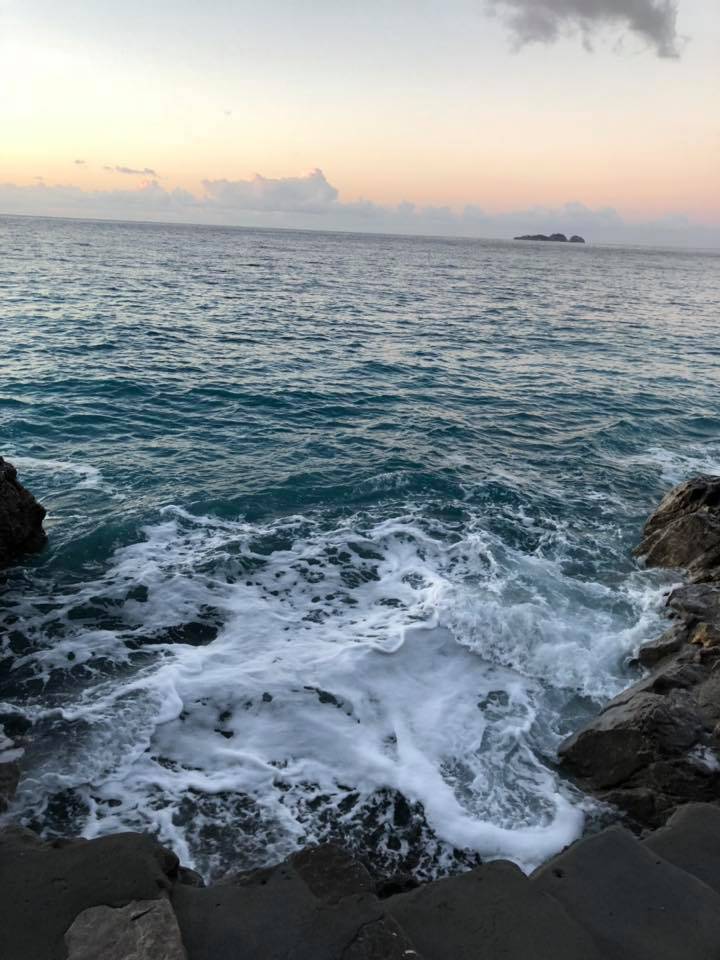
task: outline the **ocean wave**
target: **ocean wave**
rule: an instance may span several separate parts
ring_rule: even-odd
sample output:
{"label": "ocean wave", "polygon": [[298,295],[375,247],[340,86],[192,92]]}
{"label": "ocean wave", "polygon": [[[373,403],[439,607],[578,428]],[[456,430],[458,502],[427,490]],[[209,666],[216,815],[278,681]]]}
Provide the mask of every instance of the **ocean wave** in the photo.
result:
{"label": "ocean wave", "polygon": [[[56,797],[73,793],[87,836],[133,826],[152,830],[206,872],[221,872],[228,864],[284,855],[297,845],[338,833],[367,844],[369,817],[380,835],[374,855],[429,876],[446,869],[458,850],[514,860],[529,870],[579,834],[585,801],[559,780],[550,760],[582,698],[606,698],[627,683],[626,659],[656,625],[660,586],[647,573],[631,573],[617,590],[564,571],[569,532],[555,530],[543,551],[525,554],[484,529],[478,517],[461,531],[414,511],[384,521],[361,513],[331,527],[318,516],[296,516],[259,525],[193,515],[181,507],[167,507],[159,522],[145,527],[145,539],[117,550],[105,575],[57,596],[53,609],[36,612],[23,599],[25,630],[34,643],[16,664],[49,685],[58,671],[71,671],[79,684],[74,695],[26,697],[25,713],[36,724],[17,807],[46,820]],[[89,605],[108,622],[105,630],[86,627],[81,618]],[[401,797],[411,813],[402,830],[388,797]],[[240,802],[253,830],[232,832]],[[524,526],[544,522],[525,515]]]}

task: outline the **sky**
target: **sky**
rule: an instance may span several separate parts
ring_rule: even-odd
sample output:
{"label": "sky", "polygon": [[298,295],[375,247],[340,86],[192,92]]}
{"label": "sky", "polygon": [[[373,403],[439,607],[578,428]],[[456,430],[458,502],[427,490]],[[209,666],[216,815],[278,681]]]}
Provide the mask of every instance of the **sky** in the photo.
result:
{"label": "sky", "polygon": [[494,236],[530,231],[580,232],[595,240],[720,245],[720,0],[363,0],[122,0],[0,0],[0,213],[11,213],[315,228]]}

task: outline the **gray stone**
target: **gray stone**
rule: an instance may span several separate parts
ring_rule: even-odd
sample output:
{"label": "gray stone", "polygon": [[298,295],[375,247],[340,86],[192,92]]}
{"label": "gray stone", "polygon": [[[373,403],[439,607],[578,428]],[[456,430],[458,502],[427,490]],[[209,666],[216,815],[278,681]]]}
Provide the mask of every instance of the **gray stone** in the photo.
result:
{"label": "gray stone", "polygon": [[640,690],[631,695],[627,692],[607,707],[595,720],[564,742],[559,749],[560,762],[593,789],[610,788],[628,780],[641,769],[656,760],[686,752],[699,741],[703,733],[703,726],[695,705],[689,695],[682,690],[673,690],[665,695]]}
{"label": "gray stone", "polygon": [[644,841],[644,845],[658,856],[693,875],[720,894],[720,807],[715,805],[691,803],[682,807],[670,818],[665,827],[651,833]]}
{"label": "gray stone", "polygon": [[416,890],[386,900],[386,908],[428,960],[479,960],[483,958],[507,958],[511,960],[600,960],[603,956],[593,942],[592,938],[559,903],[535,885],[513,864],[497,860],[464,874],[423,885]]}
{"label": "gray stone", "polygon": [[132,901],[157,899],[170,889],[178,868],[177,857],[149,837],[138,834],[121,834],[90,840],[43,842],[31,831],[11,827],[0,832],[0,928],[2,939],[2,960],[62,960],[65,956],[64,934],[81,911],[97,906],[123,906]]}
{"label": "gray stone", "polygon": [[683,624],[671,628],[654,641],[644,644],[640,647],[636,658],[638,663],[645,667],[654,667],[669,656],[681,650],[684,645],[689,641],[689,631]]}
{"label": "gray stone", "polygon": [[420,950],[408,944],[406,938],[395,937],[396,927],[385,923],[384,903],[375,898],[371,879],[363,867],[342,850],[329,845],[305,850],[275,867],[236,876],[212,887],[201,889],[178,885],[173,891],[172,900],[186,948],[192,960],[258,960],[327,960],[372,958],[383,954],[372,953],[384,942],[394,949],[400,940],[404,950]]}
{"label": "gray stone", "polygon": [[700,880],[666,861],[636,841],[630,832],[614,827],[578,842],[538,870],[531,882],[561,903],[567,911],[592,937],[607,960],[715,960],[720,956],[720,896]]}
{"label": "gray stone", "polygon": [[123,907],[98,906],[87,909],[80,913],[66,933],[67,960],[186,960],[186,955],[175,916],[167,899],[163,898],[157,900],[134,901]]}

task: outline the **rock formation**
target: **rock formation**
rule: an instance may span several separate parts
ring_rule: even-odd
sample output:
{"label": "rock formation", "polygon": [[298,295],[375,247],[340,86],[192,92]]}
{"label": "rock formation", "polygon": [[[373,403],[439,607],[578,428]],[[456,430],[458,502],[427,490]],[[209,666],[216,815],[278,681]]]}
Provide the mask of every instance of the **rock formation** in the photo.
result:
{"label": "rock formation", "polygon": [[8,565],[25,553],[39,550],[47,541],[42,525],[46,512],[27,489],[18,481],[16,468],[0,456],[0,567]]}
{"label": "rock formation", "polygon": [[332,845],[307,848],[274,867],[239,874],[208,888],[186,884],[176,856],[147,836],[130,833],[95,839],[43,842],[29,831],[11,827],[0,833],[0,950],[3,960],[311,960],[471,960],[494,957],[518,960],[704,960],[717,956],[720,939],[720,808],[690,803],[663,828],[641,842],[628,831],[616,826],[577,842],[528,877],[515,864],[496,860],[459,875],[388,895],[352,855]]}
{"label": "rock formation", "polygon": [[585,241],[580,235],[574,235],[568,240],[567,236],[561,233],[554,233],[550,235],[539,234],[533,235],[524,235],[515,237],[516,240],[542,241],[557,242],[585,243]]}
{"label": "rock formation", "polygon": [[720,477],[701,476],[675,487],[662,501],[645,526],[642,542],[634,553],[649,565],[683,569],[691,582],[674,590],[668,598],[668,612],[675,624],[656,641],[641,648],[638,657],[639,664],[651,668],[649,675],[612,700],[597,718],[567,740],[559,750],[562,766],[576,777],[583,788],[624,810],[638,825],[658,827],[677,806],[692,800],[720,801]]}

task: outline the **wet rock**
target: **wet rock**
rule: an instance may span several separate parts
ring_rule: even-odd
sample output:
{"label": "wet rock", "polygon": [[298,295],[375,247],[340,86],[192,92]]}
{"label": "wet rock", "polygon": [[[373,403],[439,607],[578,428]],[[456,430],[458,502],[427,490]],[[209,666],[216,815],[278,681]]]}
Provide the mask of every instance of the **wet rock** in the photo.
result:
{"label": "wet rock", "polygon": [[17,761],[0,762],[0,813],[5,812],[14,796],[20,779],[20,767]]}
{"label": "wet rock", "polygon": [[635,551],[635,555],[643,558],[648,566],[654,566],[686,569],[692,580],[701,581],[717,579],[720,572],[720,477],[700,476],[680,485],[669,492],[645,525],[642,541]]}
{"label": "wet rock", "polygon": [[642,768],[657,760],[691,748],[701,738],[703,726],[697,711],[686,693],[679,691],[664,695],[640,691],[617,701],[611,702],[595,721],[571,737],[560,746],[559,755],[564,766],[576,774],[592,791],[610,788],[628,780]]}
{"label": "wet rock", "polygon": [[41,549],[47,540],[42,525],[46,511],[17,479],[17,472],[14,466],[0,457],[0,566],[7,566],[23,554]]}
{"label": "wet rock", "polygon": [[90,908],[79,914],[65,935],[67,950],[67,960],[160,960],[187,960],[175,915],[168,900],[163,898],[158,900],[134,901],[124,907],[99,906]]}
{"label": "wet rock", "polygon": [[670,655],[679,652],[689,641],[691,633],[684,624],[671,628],[654,641],[645,644],[639,649],[636,660],[641,665],[649,668],[655,666]]}
{"label": "wet rock", "polygon": [[638,825],[659,827],[678,806],[693,801],[720,802],[720,587],[715,571],[720,568],[720,477],[702,476],[678,486],[667,495],[645,525],[644,538],[636,553],[650,564],[684,568],[696,582],[677,587],[668,598],[668,610],[677,623],[656,641],[639,649],[638,662],[654,671],[613,700],[593,721],[562,744],[559,753],[562,765],[584,788],[625,811]]}

